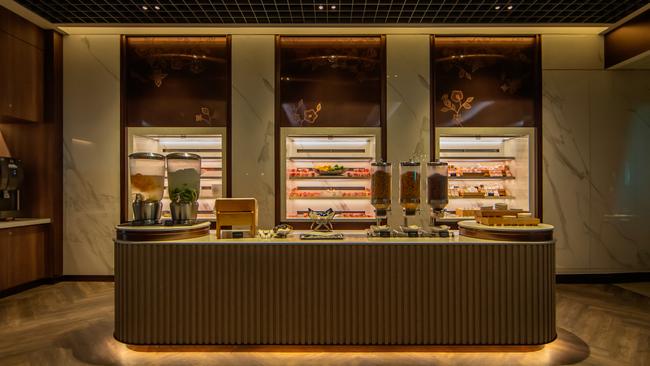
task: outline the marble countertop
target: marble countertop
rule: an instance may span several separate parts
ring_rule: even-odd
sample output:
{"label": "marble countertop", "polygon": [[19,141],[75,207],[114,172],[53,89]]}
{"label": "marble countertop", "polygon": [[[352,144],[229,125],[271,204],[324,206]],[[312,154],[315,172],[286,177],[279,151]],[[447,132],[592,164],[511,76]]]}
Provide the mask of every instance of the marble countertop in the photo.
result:
{"label": "marble countertop", "polygon": [[10,221],[0,221],[0,229],[5,229],[43,224],[47,224],[51,222],[51,218],[17,218]]}
{"label": "marble countertop", "polygon": [[338,244],[353,245],[391,244],[402,245],[406,244],[411,245],[433,245],[460,244],[501,244],[506,245],[529,244],[548,244],[555,241],[531,242],[497,241],[493,240],[477,239],[459,235],[458,231],[454,231],[454,236],[446,238],[434,237],[423,237],[419,238],[399,237],[384,238],[376,237],[368,238],[364,230],[348,231],[336,231],[341,232],[346,236],[343,240],[332,240],[328,239],[320,240],[301,240],[298,235],[304,231],[294,231],[288,238],[280,239],[265,239],[253,238],[231,239],[217,239],[215,231],[211,229],[210,234],[197,238],[169,241],[148,241],[144,242],[132,241],[114,240],[119,244],[150,244],[154,243],[167,244],[173,243],[184,244],[221,244],[225,245],[240,244],[244,245],[249,244],[290,245],[330,244],[334,245]]}

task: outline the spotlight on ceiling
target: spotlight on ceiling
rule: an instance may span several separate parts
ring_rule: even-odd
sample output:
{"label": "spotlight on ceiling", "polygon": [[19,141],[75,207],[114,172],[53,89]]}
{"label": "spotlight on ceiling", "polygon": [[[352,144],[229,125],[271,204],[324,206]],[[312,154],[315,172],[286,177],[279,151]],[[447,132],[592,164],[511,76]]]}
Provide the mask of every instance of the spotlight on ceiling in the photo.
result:
{"label": "spotlight on ceiling", "polygon": [[140,8],[145,11],[149,9],[148,6],[144,5]]}
{"label": "spotlight on ceiling", "polygon": [[336,8],[336,5],[331,5],[330,9],[331,7],[331,10],[336,10],[337,6]]}
{"label": "spotlight on ceiling", "polygon": [[161,9],[160,6],[156,5],[154,7],[155,10],[160,10]]}
{"label": "spotlight on ceiling", "polygon": [[514,8],[512,7],[514,6],[511,5],[507,6],[508,11],[509,10],[512,10]]}
{"label": "spotlight on ceiling", "polygon": [[322,5],[318,5],[318,9],[320,10],[324,10],[324,6]]}
{"label": "spotlight on ceiling", "polygon": [[501,8],[501,6],[497,5],[496,7],[495,5],[495,10],[500,10]]}

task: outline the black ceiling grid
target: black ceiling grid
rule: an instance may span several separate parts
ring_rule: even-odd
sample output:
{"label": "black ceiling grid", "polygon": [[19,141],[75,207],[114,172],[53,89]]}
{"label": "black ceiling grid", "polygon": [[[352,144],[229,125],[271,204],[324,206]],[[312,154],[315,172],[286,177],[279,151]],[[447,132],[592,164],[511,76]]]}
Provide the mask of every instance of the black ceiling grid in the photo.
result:
{"label": "black ceiling grid", "polygon": [[15,0],[54,24],[236,24],[240,25],[289,24],[385,24],[408,25],[447,24],[600,24],[613,23],[647,4],[647,0],[437,0],[430,1],[420,0],[261,0],[44,0]]}

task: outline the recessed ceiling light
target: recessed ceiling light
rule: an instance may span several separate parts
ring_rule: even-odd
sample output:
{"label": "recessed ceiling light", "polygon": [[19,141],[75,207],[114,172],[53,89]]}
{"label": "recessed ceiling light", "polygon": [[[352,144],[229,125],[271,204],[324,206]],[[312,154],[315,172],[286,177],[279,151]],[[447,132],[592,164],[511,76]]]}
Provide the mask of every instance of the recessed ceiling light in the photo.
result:
{"label": "recessed ceiling light", "polygon": [[323,5],[319,5],[318,8],[319,10],[323,10],[324,8],[324,6]]}
{"label": "recessed ceiling light", "polygon": [[495,5],[495,10],[500,10],[501,8],[501,6],[497,5],[496,7]]}
{"label": "recessed ceiling light", "polygon": [[512,10],[513,8],[512,4],[511,6],[510,4],[507,8],[508,10]]}
{"label": "recessed ceiling light", "polygon": [[148,8],[146,5],[144,5],[141,7],[143,11],[144,9],[145,11],[149,9]]}
{"label": "recessed ceiling light", "polygon": [[161,9],[160,6],[156,5],[154,7],[155,10],[160,10]]}
{"label": "recessed ceiling light", "polygon": [[337,8],[336,5],[332,5],[331,8],[333,10],[335,10]]}

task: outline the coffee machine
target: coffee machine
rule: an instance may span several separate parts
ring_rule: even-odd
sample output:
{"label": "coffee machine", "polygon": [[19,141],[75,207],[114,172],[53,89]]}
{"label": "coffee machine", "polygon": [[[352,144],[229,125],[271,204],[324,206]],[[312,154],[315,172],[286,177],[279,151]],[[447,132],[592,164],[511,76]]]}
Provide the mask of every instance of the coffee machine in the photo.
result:
{"label": "coffee machine", "polygon": [[0,157],[0,220],[11,220],[19,215],[21,208],[20,187],[23,181],[24,175],[22,164],[20,160],[9,157]]}

